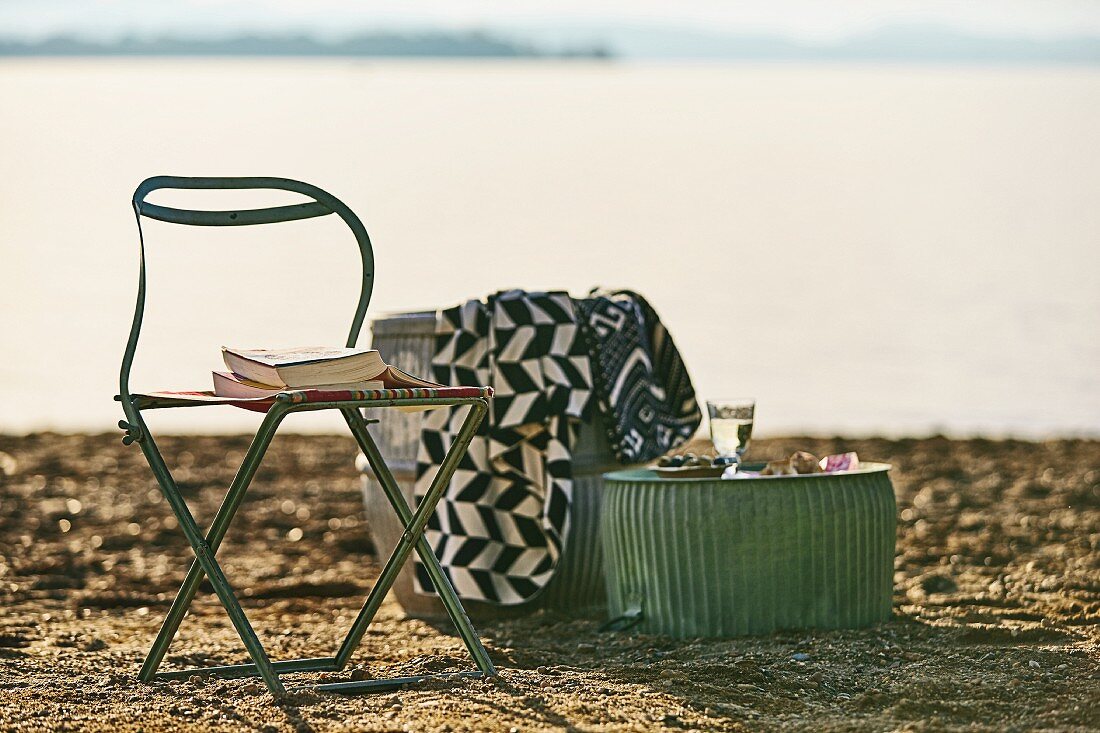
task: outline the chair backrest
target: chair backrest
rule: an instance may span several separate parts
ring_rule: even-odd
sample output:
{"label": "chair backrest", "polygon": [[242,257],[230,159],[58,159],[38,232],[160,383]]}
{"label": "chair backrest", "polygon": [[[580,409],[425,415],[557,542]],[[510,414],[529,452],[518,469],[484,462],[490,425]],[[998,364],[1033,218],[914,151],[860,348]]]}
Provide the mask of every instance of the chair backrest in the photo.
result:
{"label": "chair backrest", "polygon": [[[318,187],[291,179],[263,177],[190,177],[156,176],[144,180],[134,192],[133,203],[139,234],[139,277],[136,309],[120,372],[120,393],[124,408],[129,416],[130,405],[129,376],[140,333],[145,303],[145,251],[141,222],[142,216],[171,223],[198,226],[238,226],[286,222],[334,214],[338,215],[352,231],[359,246],[362,264],[362,281],[360,295],[346,345],[351,348],[356,345],[373,289],[374,273],[374,257],[368,234],[358,217],[340,200]],[[213,211],[172,208],[148,203],[145,199],[152,192],[161,189],[208,189],[212,190],[253,189],[284,190],[304,195],[312,200],[306,203],[256,209]]]}

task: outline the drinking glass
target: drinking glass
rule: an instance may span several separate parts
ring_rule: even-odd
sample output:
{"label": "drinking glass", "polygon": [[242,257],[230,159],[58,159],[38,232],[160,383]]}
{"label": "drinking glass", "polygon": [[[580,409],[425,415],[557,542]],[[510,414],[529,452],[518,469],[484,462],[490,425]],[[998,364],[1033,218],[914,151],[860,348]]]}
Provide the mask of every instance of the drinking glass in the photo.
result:
{"label": "drinking glass", "polygon": [[755,399],[732,398],[707,401],[711,438],[718,456],[724,463],[739,465],[742,457],[748,447],[751,437],[754,417]]}

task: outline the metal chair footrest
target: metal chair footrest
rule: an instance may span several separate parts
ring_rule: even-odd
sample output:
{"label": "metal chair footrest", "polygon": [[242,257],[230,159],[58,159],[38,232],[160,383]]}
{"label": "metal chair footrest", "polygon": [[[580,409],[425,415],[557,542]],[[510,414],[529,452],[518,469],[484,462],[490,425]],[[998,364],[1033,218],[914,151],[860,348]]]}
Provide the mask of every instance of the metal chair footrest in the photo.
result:
{"label": "metal chair footrest", "polygon": [[468,671],[453,673],[442,673],[426,675],[329,683],[301,686],[290,691],[298,691],[309,690],[342,694],[352,694],[389,691],[400,689],[407,685],[415,684],[428,680],[456,681],[465,678],[484,678],[486,674],[480,671]]}
{"label": "metal chair footrest", "polygon": [[[213,675],[227,679],[261,676],[255,664],[247,663],[246,664],[230,665],[167,671],[155,674],[154,678],[167,680],[176,679],[186,679],[193,675]],[[335,657],[319,657],[271,662],[276,673],[324,671],[338,671],[340,668]]]}

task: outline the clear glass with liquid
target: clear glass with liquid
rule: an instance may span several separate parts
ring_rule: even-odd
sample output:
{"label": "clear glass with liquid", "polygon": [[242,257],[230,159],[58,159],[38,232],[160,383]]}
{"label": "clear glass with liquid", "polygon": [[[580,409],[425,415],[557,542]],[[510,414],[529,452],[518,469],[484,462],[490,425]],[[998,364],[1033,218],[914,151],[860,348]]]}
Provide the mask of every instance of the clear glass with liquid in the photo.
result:
{"label": "clear glass with liquid", "polygon": [[751,439],[754,417],[755,401],[751,399],[725,399],[707,402],[711,438],[718,456],[731,463],[740,464],[742,456],[748,448]]}

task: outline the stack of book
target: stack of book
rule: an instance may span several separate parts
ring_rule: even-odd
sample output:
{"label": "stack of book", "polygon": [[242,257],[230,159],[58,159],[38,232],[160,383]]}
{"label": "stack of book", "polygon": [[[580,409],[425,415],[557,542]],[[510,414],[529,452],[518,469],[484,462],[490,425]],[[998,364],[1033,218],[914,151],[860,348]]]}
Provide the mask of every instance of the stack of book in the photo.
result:
{"label": "stack of book", "polygon": [[271,397],[283,391],[308,389],[332,391],[432,387],[444,386],[411,375],[392,365],[386,364],[376,350],[338,347],[303,347],[284,349],[243,349],[222,347],[222,357],[229,371],[213,371],[214,392],[216,396],[249,399]]}

